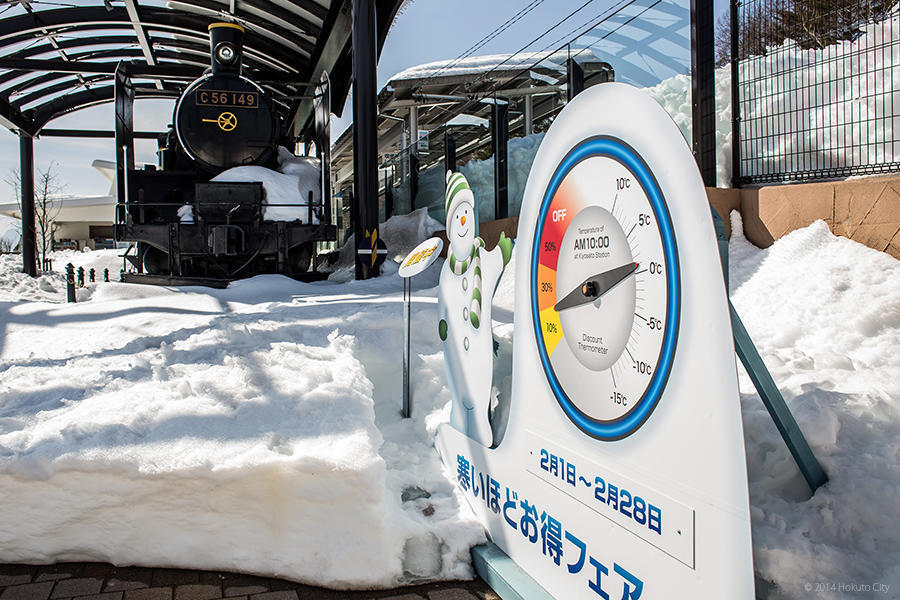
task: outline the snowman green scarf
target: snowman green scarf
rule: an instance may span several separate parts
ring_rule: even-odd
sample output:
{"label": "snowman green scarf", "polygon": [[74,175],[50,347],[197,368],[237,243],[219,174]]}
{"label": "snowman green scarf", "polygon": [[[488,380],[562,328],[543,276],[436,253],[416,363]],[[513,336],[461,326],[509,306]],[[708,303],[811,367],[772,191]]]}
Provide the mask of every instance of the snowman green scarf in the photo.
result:
{"label": "snowman green scarf", "polygon": [[484,242],[482,238],[476,237],[473,243],[472,249],[469,255],[465,260],[461,261],[456,258],[451,249],[449,249],[449,263],[451,271],[457,275],[461,275],[465,273],[471,264],[474,270],[473,275],[472,296],[469,308],[469,319],[475,329],[479,328],[480,323],[481,305],[481,283],[480,250],[484,246]]}
{"label": "snowman green scarf", "polygon": [[[457,275],[463,275],[471,265],[474,270],[473,275],[472,295],[469,308],[469,319],[475,329],[479,328],[481,312],[481,264],[480,251],[484,246],[483,238],[475,237],[470,254],[462,260],[453,254],[452,247],[448,248],[450,270]],[[457,207],[464,202],[470,202],[474,208],[474,197],[463,173],[447,171],[446,184],[445,208],[448,219],[452,217]]]}
{"label": "snowman green scarf", "polygon": [[[474,237],[472,248],[466,257],[458,257],[453,254],[452,246],[448,246],[449,262],[450,270],[457,275],[463,275],[471,267],[473,271],[473,279],[472,292],[468,314],[468,318],[475,330],[479,328],[481,315],[482,301],[482,288],[481,251],[485,244],[481,237]],[[475,203],[473,194],[464,175],[460,173],[448,171],[446,177],[446,202],[445,207],[448,223],[459,206],[466,202],[470,203],[474,209]],[[502,233],[497,245],[500,250],[504,268],[508,263],[511,257],[512,241]]]}

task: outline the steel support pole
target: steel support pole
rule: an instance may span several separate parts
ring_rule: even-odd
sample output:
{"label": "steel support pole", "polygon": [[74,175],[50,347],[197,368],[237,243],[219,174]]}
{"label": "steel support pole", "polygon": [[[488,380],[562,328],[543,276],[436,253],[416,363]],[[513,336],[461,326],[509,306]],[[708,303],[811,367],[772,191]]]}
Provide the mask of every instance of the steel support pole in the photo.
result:
{"label": "steel support pole", "polygon": [[731,53],[731,96],[732,118],[732,186],[738,189],[741,185],[741,154],[740,115],[739,42],[740,27],[738,11],[738,0],[731,0],[730,5]]}
{"label": "steel support pole", "polygon": [[714,188],[716,184],[715,96],[715,80],[714,19],[713,0],[691,0],[691,67],[692,123],[693,153],[705,185]]}
{"label": "steel support pole", "polygon": [[[356,261],[356,279],[365,279],[377,275],[377,270],[372,268],[378,234],[378,177],[377,166],[376,43],[375,0],[352,0],[352,62],[353,84],[353,144],[355,236],[357,248]],[[365,238],[371,240],[372,254],[362,254],[358,251]]]}
{"label": "steel support pole", "polygon": [[584,90],[584,73],[583,69],[572,57],[566,60],[567,76],[567,101],[571,101],[577,94]]}
{"label": "steel support pole", "polygon": [[409,146],[411,154],[418,155],[418,141],[419,137],[418,132],[418,106],[412,105],[409,109],[409,125],[410,139]]}
{"label": "steel support pole", "polygon": [[456,143],[454,139],[450,134],[449,131],[445,131],[444,136],[445,158],[445,171],[457,172],[457,166]]}
{"label": "steel support pole", "polygon": [[533,96],[529,94],[524,97],[524,135],[527,136],[533,134]]}
{"label": "steel support pole", "polygon": [[23,263],[23,272],[32,277],[37,277],[36,258],[35,200],[34,179],[34,169],[33,138],[22,131],[19,136],[20,144],[20,196],[22,225],[21,244]]}
{"label": "steel support pole", "polygon": [[497,102],[496,97],[491,110],[491,126],[494,163],[494,198],[495,202],[494,219],[508,218],[508,149],[507,145],[509,133],[509,107],[508,103]]}

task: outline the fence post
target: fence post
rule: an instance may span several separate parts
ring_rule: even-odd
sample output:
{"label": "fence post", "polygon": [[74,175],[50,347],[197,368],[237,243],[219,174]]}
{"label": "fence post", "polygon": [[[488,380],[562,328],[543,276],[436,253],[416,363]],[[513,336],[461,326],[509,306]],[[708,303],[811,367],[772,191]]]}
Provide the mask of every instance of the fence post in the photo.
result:
{"label": "fence post", "polygon": [[491,111],[491,130],[494,161],[494,219],[508,218],[508,148],[509,126],[509,106],[508,101],[495,98]]}
{"label": "fence post", "polygon": [[571,101],[577,94],[584,90],[584,72],[582,67],[576,62],[574,58],[568,58],[566,62],[567,78],[567,101]]}
{"label": "fence post", "polygon": [[693,153],[706,187],[716,187],[715,79],[715,70],[713,0],[691,0],[691,80]]}
{"label": "fence post", "polygon": [[105,282],[109,282],[109,270],[110,269],[106,268],[104,270],[104,280]]}
{"label": "fence post", "polygon": [[450,135],[449,131],[445,131],[444,136],[445,158],[445,162],[444,171],[457,172],[457,167],[456,144],[454,138]]}
{"label": "fence post", "polygon": [[72,263],[68,263],[65,268],[66,276],[67,302],[72,303],[77,302],[75,288],[75,280],[74,267]]}
{"label": "fence post", "polygon": [[84,268],[80,266],[78,269],[78,287],[84,287],[85,283],[85,272]]}
{"label": "fence post", "polygon": [[90,284],[95,282],[95,270],[96,269],[92,268],[89,271],[89,280]]}
{"label": "fence post", "polygon": [[738,0],[730,0],[731,63],[731,96],[732,118],[732,187],[737,188],[741,187],[741,152],[740,119],[739,60],[739,35],[740,25],[738,15]]}

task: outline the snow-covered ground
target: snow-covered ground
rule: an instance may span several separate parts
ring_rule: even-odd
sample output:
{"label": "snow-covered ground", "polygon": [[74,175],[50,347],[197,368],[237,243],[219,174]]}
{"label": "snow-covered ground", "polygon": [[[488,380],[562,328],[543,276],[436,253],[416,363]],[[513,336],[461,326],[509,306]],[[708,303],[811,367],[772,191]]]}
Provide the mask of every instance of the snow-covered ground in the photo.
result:
{"label": "snow-covered ground", "polygon": [[900,590],[900,351],[900,261],[830,232],[823,220],[783,237],[764,251],[745,240],[737,213],[732,214],[731,299],[830,481],[810,499],[804,482],[747,375],[741,370],[740,387],[748,466],[755,567],[759,576],[777,586],[770,598],[854,598],[850,584],[890,586],[859,597],[898,597]]}
{"label": "snow-covered ground", "polygon": [[[226,290],[97,283],[79,291],[79,304],[65,304],[64,288],[51,278],[17,280],[12,274],[20,265],[3,259],[0,270],[5,293],[0,302],[0,488],[5,505],[18,508],[0,513],[0,561],[104,560],[116,563],[216,568],[271,574],[332,587],[381,587],[409,581],[471,577],[468,552],[484,535],[443,471],[431,444],[436,424],[448,418],[449,396],[435,323],[437,264],[418,281],[413,301],[412,345],[413,419],[400,418],[401,283],[392,260],[382,277],[367,281],[299,283],[280,276],[262,276],[234,283]],[[732,299],[831,480],[810,499],[801,476],[745,373],[740,380],[750,482],[755,565],[763,598],[807,598],[806,582],[879,582],[900,590],[900,352],[900,261],[830,233],[823,222],[789,234],[764,251],[747,243],[735,218],[731,250]],[[494,330],[501,346],[494,379],[501,389],[509,386],[515,268],[508,268],[495,297]],[[421,212],[393,219],[389,228],[399,255],[437,225]],[[119,263],[114,250],[55,257],[54,266],[75,258]],[[842,597],[830,590],[815,597]]]}

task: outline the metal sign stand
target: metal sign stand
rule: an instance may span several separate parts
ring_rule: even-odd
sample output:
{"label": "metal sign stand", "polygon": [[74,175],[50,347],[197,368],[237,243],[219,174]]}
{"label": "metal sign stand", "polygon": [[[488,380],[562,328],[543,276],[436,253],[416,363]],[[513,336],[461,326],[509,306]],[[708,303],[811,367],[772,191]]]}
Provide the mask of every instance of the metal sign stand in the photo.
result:
{"label": "metal sign stand", "polygon": [[439,258],[443,243],[441,239],[434,237],[424,241],[417,246],[404,258],[398,271],[398,275],[403,279],[403,325],[402,374],[402,414],[403,418],[410,418],[412,411],[412,406],[410,388],[410,329],[412,288],[411,279],[425,270]]}
{"label": "metal sign stand", "polygon": [[402,374],[402,416],[409,419],[412,411],[409,382],[410,336],[410,320],[411,296],[412,292],[410,278],[403,277],[403,349],[402,353],[403,357]]}
{"label": "metal sign stand", "polygon": [[[809,486],[813,493],[829,479],[816,458],[755,346],[729,298],[729,307],[736,353],[747,371],[765,406]],[[719,247],[719,251],[727,290],[728,284],[728,242],[723,221],[716,211],[711,208]]]}

